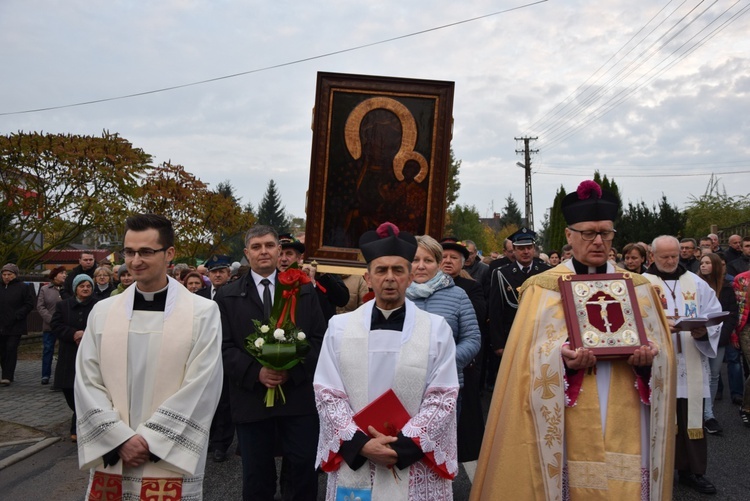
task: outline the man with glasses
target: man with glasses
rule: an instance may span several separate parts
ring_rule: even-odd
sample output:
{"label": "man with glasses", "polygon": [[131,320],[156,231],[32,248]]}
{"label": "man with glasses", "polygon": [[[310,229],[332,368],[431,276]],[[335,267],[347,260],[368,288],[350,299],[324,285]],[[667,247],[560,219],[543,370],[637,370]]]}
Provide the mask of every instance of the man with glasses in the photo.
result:
{"label": "man with glasses", "polygon": [[97,303],[89,316],[76,361],[75,397],[78,420],[79,467],[91,471],[86,499],[200,499],[210,425],[222,388],[221,327],[218,305],[191,293],[177,281],[167,276],[167,267],[175,254],[172,223],[161,215],[141,214],[127,218],[122,256],[136,283],[114,298]]}
{"label": "man with glasses", "polygon": [[679,247],[680,256],[679,263],[689,271],[696,273],[698,272],[700,265],[700,261],[695,256],[695,252],[697,244],[695,239],[691,238],[684,238],[680,240]]}
{"label": "man with glasses", "polygon": [[471,496],[472,500],[493,500],[512,492],[516,499],[640,499],[645,491],[655,499],[671,499],[674,432],[673,357],[667,321],[661,309],[658,297],[648,281],[635,273],[631,278],[645,327],[650,344],[633,348],[627,358],[600,360],[587,348],[570,349],[566,315],[570,314],[563,304],[559,283],[574,275],[625,273],[607,261],[615,231],[613,224],[620,206],[619,198],[592,181],[585,181],[562,201],[562,210],[567,224],[566,237],[572,248],[572,259],[546,272],[531,277],[521,286],[519,307],[505,348],[491,405]]}

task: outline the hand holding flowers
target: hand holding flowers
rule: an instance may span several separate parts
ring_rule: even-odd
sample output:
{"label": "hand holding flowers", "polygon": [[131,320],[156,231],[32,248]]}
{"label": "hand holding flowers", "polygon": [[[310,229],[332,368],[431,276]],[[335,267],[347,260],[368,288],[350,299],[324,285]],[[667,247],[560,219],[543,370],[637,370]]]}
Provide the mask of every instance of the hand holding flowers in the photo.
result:
{"label": "hand holding flowers", "polygon": [[277,297],[268,323],[253,319],[254,330],[246,339],[246,349],[266,370],[261,370],[261,381],[267,388],[265,402],[267,407],[273,407],[278,397],[285,403],[285,397],[282,386],[288,377],[285,372],[303,361],[310,348],[305,333],[296,328],[296,305],[301,286],[309,282],[309,277],[298,269],[291,267],[284,272],[278,274]]}

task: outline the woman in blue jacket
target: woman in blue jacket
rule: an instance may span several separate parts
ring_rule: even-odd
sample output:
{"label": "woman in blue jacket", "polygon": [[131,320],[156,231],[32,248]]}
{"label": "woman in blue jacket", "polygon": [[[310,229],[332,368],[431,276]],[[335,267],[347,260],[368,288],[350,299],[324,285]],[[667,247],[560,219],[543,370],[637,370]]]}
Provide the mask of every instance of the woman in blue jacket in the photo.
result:
{"label": "woman in blue jacket", "polygon": [[[423,310],[443,317],[452,329],[456,348],[456,361],[459,383],[463,388],[463,370],[479,352],[481,345],[481,336],[474,308],[465,291],[455,285],[452,278],[440,270],[443,248],[433,237],[425,235],[416,237],[418,244],[418,249],[412,264],[413,281],[406,291],[407,297]],[[460,412],[461,394],[457,403],[457,416]]]}

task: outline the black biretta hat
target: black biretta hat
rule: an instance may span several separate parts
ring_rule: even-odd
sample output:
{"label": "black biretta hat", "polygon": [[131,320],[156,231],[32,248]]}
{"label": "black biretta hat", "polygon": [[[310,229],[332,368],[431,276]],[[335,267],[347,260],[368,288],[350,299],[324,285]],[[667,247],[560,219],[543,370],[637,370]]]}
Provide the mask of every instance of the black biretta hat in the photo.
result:
{"label": "black biretta hat", "polygon": [[563,199],[561,207],[566,223],[570,225],[580,222],[589,221],[615,220],[620,206],[620,200],[614,193],[602,189],[595,181],[587,180],[580,184],[575,192],[570,193]]}
{"label": "black biretta hat", "polygon": [[378,230],[365,232],[359,239],[359,247],[367,263],[379,257],[388,256],[399,256],[404,258],[409,262],[413,261],[415,255],[417,250],[417,242],[414,236],[408,232],[402,231],[394,224],[389,222],[384,222],[376,229]]}

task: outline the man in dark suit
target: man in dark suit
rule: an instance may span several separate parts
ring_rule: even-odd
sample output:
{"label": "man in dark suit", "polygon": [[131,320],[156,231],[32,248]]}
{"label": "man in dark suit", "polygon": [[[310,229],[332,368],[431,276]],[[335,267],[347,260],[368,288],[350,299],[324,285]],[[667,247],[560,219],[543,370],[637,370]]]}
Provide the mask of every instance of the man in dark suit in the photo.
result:
{"label": "man in dark suit", "polygon": [[550,269],[551,267],[535,256],[535,243],[536,233],[524,227],[509,237],[513,245],[515,262],[494,271],[495,276],[491,277],[491,285],[488,298],[489,328],[490,341],[494,354],[499,357],[504,349],[518,306],[518,290],[527,278]]}
{"label": "man in dark suit", "polygon": [[[275,444],[278,435],[284,460],[285,473],[282,477],[282,497],[286,500],[315,500],[317,496],[317,476],[315,464],[319,426],[312,383],[316,365],[325,329],[325,321],[313,288],[309,283],[301,287],[296,306],[296,327],[305,333],[310,344],[310,350],[303,363],[288,370],[278,371],[263,366],[245,350],[246,337],[253,331],[253,320],[265,321],[271,309],[269,304],[264,311],[264,302],[281,301],[277,275],[280,246],[276,231],[269,226],[257,225],[249,230],[245,239],[245,254],[251,270],[239,279],[222,288],[216,298],[222,315],[224,371],[229,381],[232,418],[236,426],[243,465],[243,500],[272,501],[276,490]],[[268,388],[283,387],[286,403],[278,401],[271,407],[266,407],[265,395]]]}
{"label": "man in dark suit", "polygon": [[296,262],[300,267],[311,279],[321,306],[326,322],[336,313],[336,307],[344,307],[349,301],[349,291],[343,281],[338,275],[325,273],[317,273],[317,263],[303,265],[303,255],[305,251],[305,244],[288,233],[278,235],[281,247],[278,269],[283,272]]}
{"label": "man in dark suit", "polygon": [[211,283],[211,287],[206,287],[195,293],[208,299],[214,299],[217,290],[228,283],[231,275],[230,269],[231,265],[229,256],[224,255],[213,255],[204,265],[208,271],[208,276]]}

